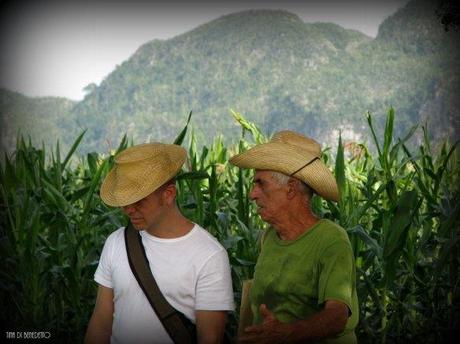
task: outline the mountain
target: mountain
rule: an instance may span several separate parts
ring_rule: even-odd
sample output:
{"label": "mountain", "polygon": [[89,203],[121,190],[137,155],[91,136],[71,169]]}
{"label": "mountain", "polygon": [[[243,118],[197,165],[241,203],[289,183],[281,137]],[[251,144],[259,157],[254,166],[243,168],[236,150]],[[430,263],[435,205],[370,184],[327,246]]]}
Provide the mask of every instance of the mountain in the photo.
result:
{"label": "mountain", "polygon": [[[460,84],[460,37],[458,29],[446,32],[445,26],[440,24],[441,19],[439,15],[439,3],[449,4],[449,1],[418,0],[409,2],[406,6],[384,21],[380,26],[376,42],[381,45],[403,52],[405,56],[412,59],[412,65],[419,61],[423,64],[423,68],[418,68],[412,73],[426,73],[424,85],[425,89],[418,95],[420,100],[413,109],[416,113],[418,120],[422,123],[429,123],[435,139],[449,137],[453,139],[460,138]],[[418,87],[417,83],[413,87]]]}
{"label": "mountain", "polygon": [[18,131],[24,135],[26,139],[29,134],[35,146],[41,146],[42,141],[49,144],[55,145],[57,139],[59,138],[66,143],[72,141],[73,137],[64,137],[66,130],[74,125],[74,121],[69,118],[71,111],[77,103],[68,99],[57,97],[49,97],[33,98],[27,97],[16,92],[12,92],[4,89],[0,89],[0,112],[1,110],[0,122],[1,134],[0,147],[2,151],[8,151],[15,147]]}
{"label": "mountain", "polygon": [[457,95],[460,91],[458,32],[445,32],[435,13],[436,5],[426,0],[413,0],[383,22],[375,40],[359,32],[328,23],[304,23],[297,15],[282,11],[262,10],[242,12],[224,16],[166,41],[154,40],[143,45],[126,61],[121,64],[98,85],[92,85],[84,99],[61,113],[66,119],[66,138],[74,138],[83,128],[88,128],[84,143],[84,150],[105,151],[116,146],[124,132],[133,137],[135,142],[150,140],[171,141],[183,125],[190,110],[194,112],[192,123],[200,142],[207,143],[216,135],[223,134],[227,140],[235,140],[241,131],[228,113],[231,108],[242,113],[269,133],[282,128],[290,128],[318,138],[327,143],[336,142],[339,128],[350,139],[361,139],[366,130],[365,111],[373,112],[378,126],[383,126],[384,115],[391,105],[396,109],[397,117],[396,135],[403,135],[415,122],[428,121],[434,129],[434,138],[457,135],[459,124]]}
{"label": "mountain", "polygon": [[[150,135],[156,139],[167,140],[180,130],[189,111],[194,110],[194,127],[204,136],[213,136],[219,133],[238,135],[239,131],[229,114],[229,109],[233,108],[247,114],[249,118],[263,125],[270,124],[286,106],[290,110],[295,105],[290,98],[305,93],[304,83],[310,74],[318,74],[317,70],[331,61],[341,52],[353,49],[369,39],[361,33],[345,30],[333,24],[305,24],[295,15],[286,12],[269,10],[244,12],[225,16],[167,41],[152,41],[143,46],[127,61],[120,66],[77,106],[75,113],[81,124],[87,123],[96,111],[100,125],[91,140],[101,135],[111,137],[126,131],[131,132],[139,138],[144,138]],[[305,113],[303,108],[298,113],[284,112],[280,115],[286,118]],[[112,123],[109,128],[101,123]]]}

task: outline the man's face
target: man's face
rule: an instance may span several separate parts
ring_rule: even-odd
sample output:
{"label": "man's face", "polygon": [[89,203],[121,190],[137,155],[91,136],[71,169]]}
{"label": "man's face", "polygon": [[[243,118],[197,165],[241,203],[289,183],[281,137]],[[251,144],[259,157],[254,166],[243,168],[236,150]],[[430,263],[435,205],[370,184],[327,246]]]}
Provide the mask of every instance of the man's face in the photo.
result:
{"label": "man's face", "polygon": [[134,227],[138,230],[147,230],[162,220],[162,216],[164,213],[165,207],[165,203],[163,197],[163,187],[161,187],[144,198],[130,205],[122,207],[124,212],[130,219]]}
{"label": "man's face", "polygon": [[256,170],[254,177],[253,186],[249,196],[251,200],[255,202],[258,206],[257,210],[262,219],[263,220],[268,223],[273,224],[287,202],[287,193],[288,189],[287,185],[280,185],[276,179],[274,179],[271,171],[261,170]]}

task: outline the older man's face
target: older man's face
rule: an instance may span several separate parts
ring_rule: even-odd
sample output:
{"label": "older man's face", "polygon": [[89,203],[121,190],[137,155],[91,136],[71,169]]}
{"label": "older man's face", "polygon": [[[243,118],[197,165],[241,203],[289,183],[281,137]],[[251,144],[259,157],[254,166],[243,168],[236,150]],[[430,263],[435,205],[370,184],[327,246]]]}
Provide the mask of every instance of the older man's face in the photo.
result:
{"label": "older man's face", "polygon": [[271,171],[261,170],[256,170],[254,177],[253,186],[249,196],[251,200],[255,201],[258,207],[257,210],[262,219],[267,223],[274,224],[279,216],[280,213],[286,205],[287,199],[288,185],[280,185],[276,179],[274,179]]}

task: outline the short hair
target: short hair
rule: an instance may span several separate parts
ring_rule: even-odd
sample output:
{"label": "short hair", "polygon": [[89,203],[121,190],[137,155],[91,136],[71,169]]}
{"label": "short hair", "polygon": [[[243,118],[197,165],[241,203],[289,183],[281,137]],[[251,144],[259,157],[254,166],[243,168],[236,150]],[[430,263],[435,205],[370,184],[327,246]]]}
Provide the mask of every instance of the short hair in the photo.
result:
{"label": "short hair", "polygon": [[173,177],[163,184],[163,185],[176,184],[177,178],[177,176],[175,176]]}
{"label": "short hair", "polygon": [[[271,172],[272,176],[276,181],[279,185],[287,185],[291,177],[280,172],[274,171]],[[299,191],[310,199],[312,198],[313,192],[312,188],[302,181],[297,179],[299,183]]]}

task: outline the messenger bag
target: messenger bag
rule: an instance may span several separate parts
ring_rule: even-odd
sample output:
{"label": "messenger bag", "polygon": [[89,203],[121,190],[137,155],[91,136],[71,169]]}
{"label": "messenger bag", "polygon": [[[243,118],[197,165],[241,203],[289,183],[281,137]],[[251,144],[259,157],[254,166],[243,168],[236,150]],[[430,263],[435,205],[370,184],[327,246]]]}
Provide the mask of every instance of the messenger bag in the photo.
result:
{"label": "messenger bag", "polygon": [[136,279],[147,298],[150,304],[172,340],[177,344],[187,344],[196,343],[196,326],[183,314],[170,305],[160,290],[151,271],[139,231],[135,229],[129,220],[124,232],[126,248],[130,267]]}

